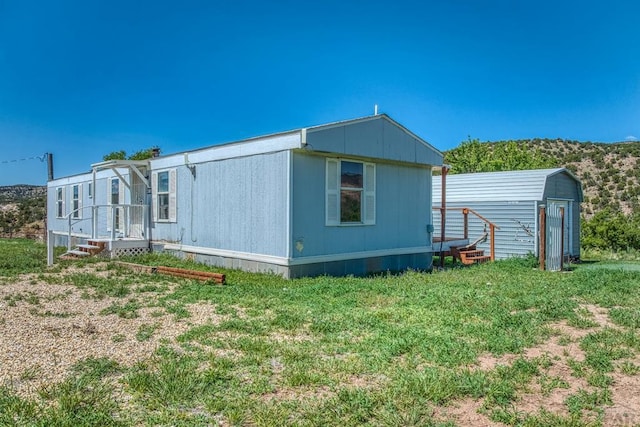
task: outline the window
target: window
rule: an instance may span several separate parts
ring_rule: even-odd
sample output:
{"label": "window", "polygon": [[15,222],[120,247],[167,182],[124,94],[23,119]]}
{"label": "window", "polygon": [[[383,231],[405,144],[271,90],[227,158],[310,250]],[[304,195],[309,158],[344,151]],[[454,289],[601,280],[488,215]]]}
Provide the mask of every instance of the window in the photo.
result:
{"label": "window", "polygon": [[58,187],[56,190],[56,214],[57,218],[63,218],[65,213],[65,188],[63,187]]}
{"label": "window", "polygon": [[155,221],[164,222],[176,222],[177,220],[176,176],[176,169],[163,171],[152,173],[152,188],[153,210],[153,216]]}
{"label": "window", "polygon": [[93,183],[88,183],[88,197],[89,199],[93,198]]}
{"label": "window", "polygon": [[169,171],[166,171],[158,173],[157,198],[158,220],[169,220]]}
{"label": "window", "polygon": [[75,220],[82,217],[82,192],[81,190],[82,188],[80,184],[78,185],[72,185],[72,216]]}
{"label": "window", "polygon": [[326,164],[326,225],[355,225],[360,224],[371,225],[375,224],[375,164],[347,160],[327,159]]}
{"label": "window", "polygon": [[112,207],[112,205],[119,205],[124,204],[124,195],[121,182],[119,178],[112,178],[108,181],[107,190],[107,204],[109,205],[107,209],[107,229],[110,231],[114,223],[116,230],[120,230],[124,228],[123,207]]}
{"label": "window", "polygon": [[110,195],[111,193],[110,200],[110,204],[119,204],[120,200],[120,180],[117,178],[115,178],[111,180],[111,188]]}
{"label": "window", "polygon": [[340,223],[357,223],[362,222],[362,204],[363,182],[363,164],[349,161],[341,161],[340,184]]}

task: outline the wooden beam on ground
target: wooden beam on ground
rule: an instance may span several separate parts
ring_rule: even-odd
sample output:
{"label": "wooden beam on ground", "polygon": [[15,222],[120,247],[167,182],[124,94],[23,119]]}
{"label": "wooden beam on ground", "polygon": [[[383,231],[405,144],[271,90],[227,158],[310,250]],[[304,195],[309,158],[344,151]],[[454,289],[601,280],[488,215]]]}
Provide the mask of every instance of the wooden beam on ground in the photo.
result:
{"label": "wooden beam on ground", "polygon": [[149,266],[131,263],[122,262],[118,262],[118,265],[124,266],[136,272],[150,274],[158,273],[178,277],[202,281],[204,282],[209,281],[222,285],[226,284],[226,274],[204,271],[162,266]]}

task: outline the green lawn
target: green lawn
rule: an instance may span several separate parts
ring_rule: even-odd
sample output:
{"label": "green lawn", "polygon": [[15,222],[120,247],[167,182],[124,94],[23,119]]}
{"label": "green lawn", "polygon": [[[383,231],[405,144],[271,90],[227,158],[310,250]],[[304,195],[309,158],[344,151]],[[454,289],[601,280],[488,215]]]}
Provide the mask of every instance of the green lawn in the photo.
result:
{"label": "green lawn", "polygon": [[[604,421],[604,410],[611,404],[612,374],[634,375],[640,370],[633,360],[640,352],[640,264],[630,262],[575,265],[572,272],[552,273],[538,271],[530,260],[511,260],[429,274],[412,272],[368,278],[320,278],[287,280],[274,276],[226,271],[228,286],[216,286],[180,279],[170,279],[178,284],[172,291],[154,276],[132,273],[112,265],[108,279],[74,273],[61,280],[56,275],[68,263],[46,272],[43,246],[23,241],[0,241],[0,284],[13,282],[18,271],[40,274],[41,280],[76,284],[94,296],[101,294],[121,298],[122,303],[99,315],[133,316],[145,303],[132,297],[132,290],[143,282],[157,293],[155,306],[177,317],[188,316],[188,304],[205,301],[212,303],[212,312],[224,316],[224,322],[196,325],[173,341],[168,340],[148,361],[126,367],[105,359],[88,359],[62,384],[47,389],[31,400],[19,397],[7,386],[0,390],[0,425],[182,425],[256,425],[261,426],[454,425],[454,420],[437,414],[466,398],[480,402],[479,411],[489,419],[511,425],[601,425]],[[586,356],[584,361],[575,361],[574,377],[586,379],[592,388],[578,391],[566,398],[567,415],[558,415],[543,411],[532,414],[516,411],[515,402],[534,382],[552,389],[569,385],[544,375],[554,359],[524,357],[523,351],[558,335],[551,325],[561,322],[587,330],[594,325],[584,305],[605,308],[616,327],[586,332],[579,345]],[[515,354],[513,362],[483,371],[476,366],[480,356]],[[140,263],[184,266],[204,269],[208,268],[165,256],[151,255],[134,259]],[[141,341],[155,333],[152,326],[139,332]],[[128,398],[116,397],[121,390]]]}

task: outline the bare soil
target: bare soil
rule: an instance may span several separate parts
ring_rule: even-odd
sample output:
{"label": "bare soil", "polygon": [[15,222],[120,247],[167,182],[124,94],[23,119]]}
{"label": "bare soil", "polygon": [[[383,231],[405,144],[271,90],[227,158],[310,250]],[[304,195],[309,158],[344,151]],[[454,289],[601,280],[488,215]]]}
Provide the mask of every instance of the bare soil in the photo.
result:
{"label": "bare soil", "polygon": [[[581,390],[592,392],[598,389],[589,385],[585,379],[574,375],[569,363],[572,360],[577,362],[584,361],[585,355],[579,344],[579,340],[594,331],[616,327],[609,319],[607,310],[593,305],[582,305],[591,315],[591,320],[598,324],[594,328],[581,329],[570,326],[564,321],[551,325],[554,333],[550,339],[535,347],[525,349],[522,355],[509,354],[498,357],[487,354],[478,359],[476,369],[491,370],[500,365],[507,366],[523,355],[527,359],[545,357],[550,363],[532,383],[523,385],[527,391],[519,396],[513,408],[516,412],[524,414],[536,414],[544,411],[561,416],[568,416],[569,412],[565,403],[567,398]],[[610,375],[613,379],[612,392],[612,405],[605,407],[603,426],[631,426],[640,425],[640,374],[626,375],[617,369]],[[465,399],[436,411],[438,418],[445,420],[452,420],[460,426],[502,426],[502,423],[494,422],[486,415],[482,413],[482,400]],[[552,381],[561,385],[550,389],[543,389],[543,381]],[[631,362],[638,366],[640,362],[640,356]],[[593,414],[593,422],[598,415]]]}

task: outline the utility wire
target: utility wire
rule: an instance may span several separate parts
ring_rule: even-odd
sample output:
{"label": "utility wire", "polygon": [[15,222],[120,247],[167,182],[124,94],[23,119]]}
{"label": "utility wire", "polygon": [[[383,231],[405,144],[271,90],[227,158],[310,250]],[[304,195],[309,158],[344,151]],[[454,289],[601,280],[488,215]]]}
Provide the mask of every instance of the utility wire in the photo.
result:
{"label": "utility wire", "polygon": [[39,160],[42,162],[44,162],[48,155],[48,153],[45,153],[41,156],[35,156],[17,159],[9,160],[0,160],[0,164],[16,163],[18,162],[34,160]]}

